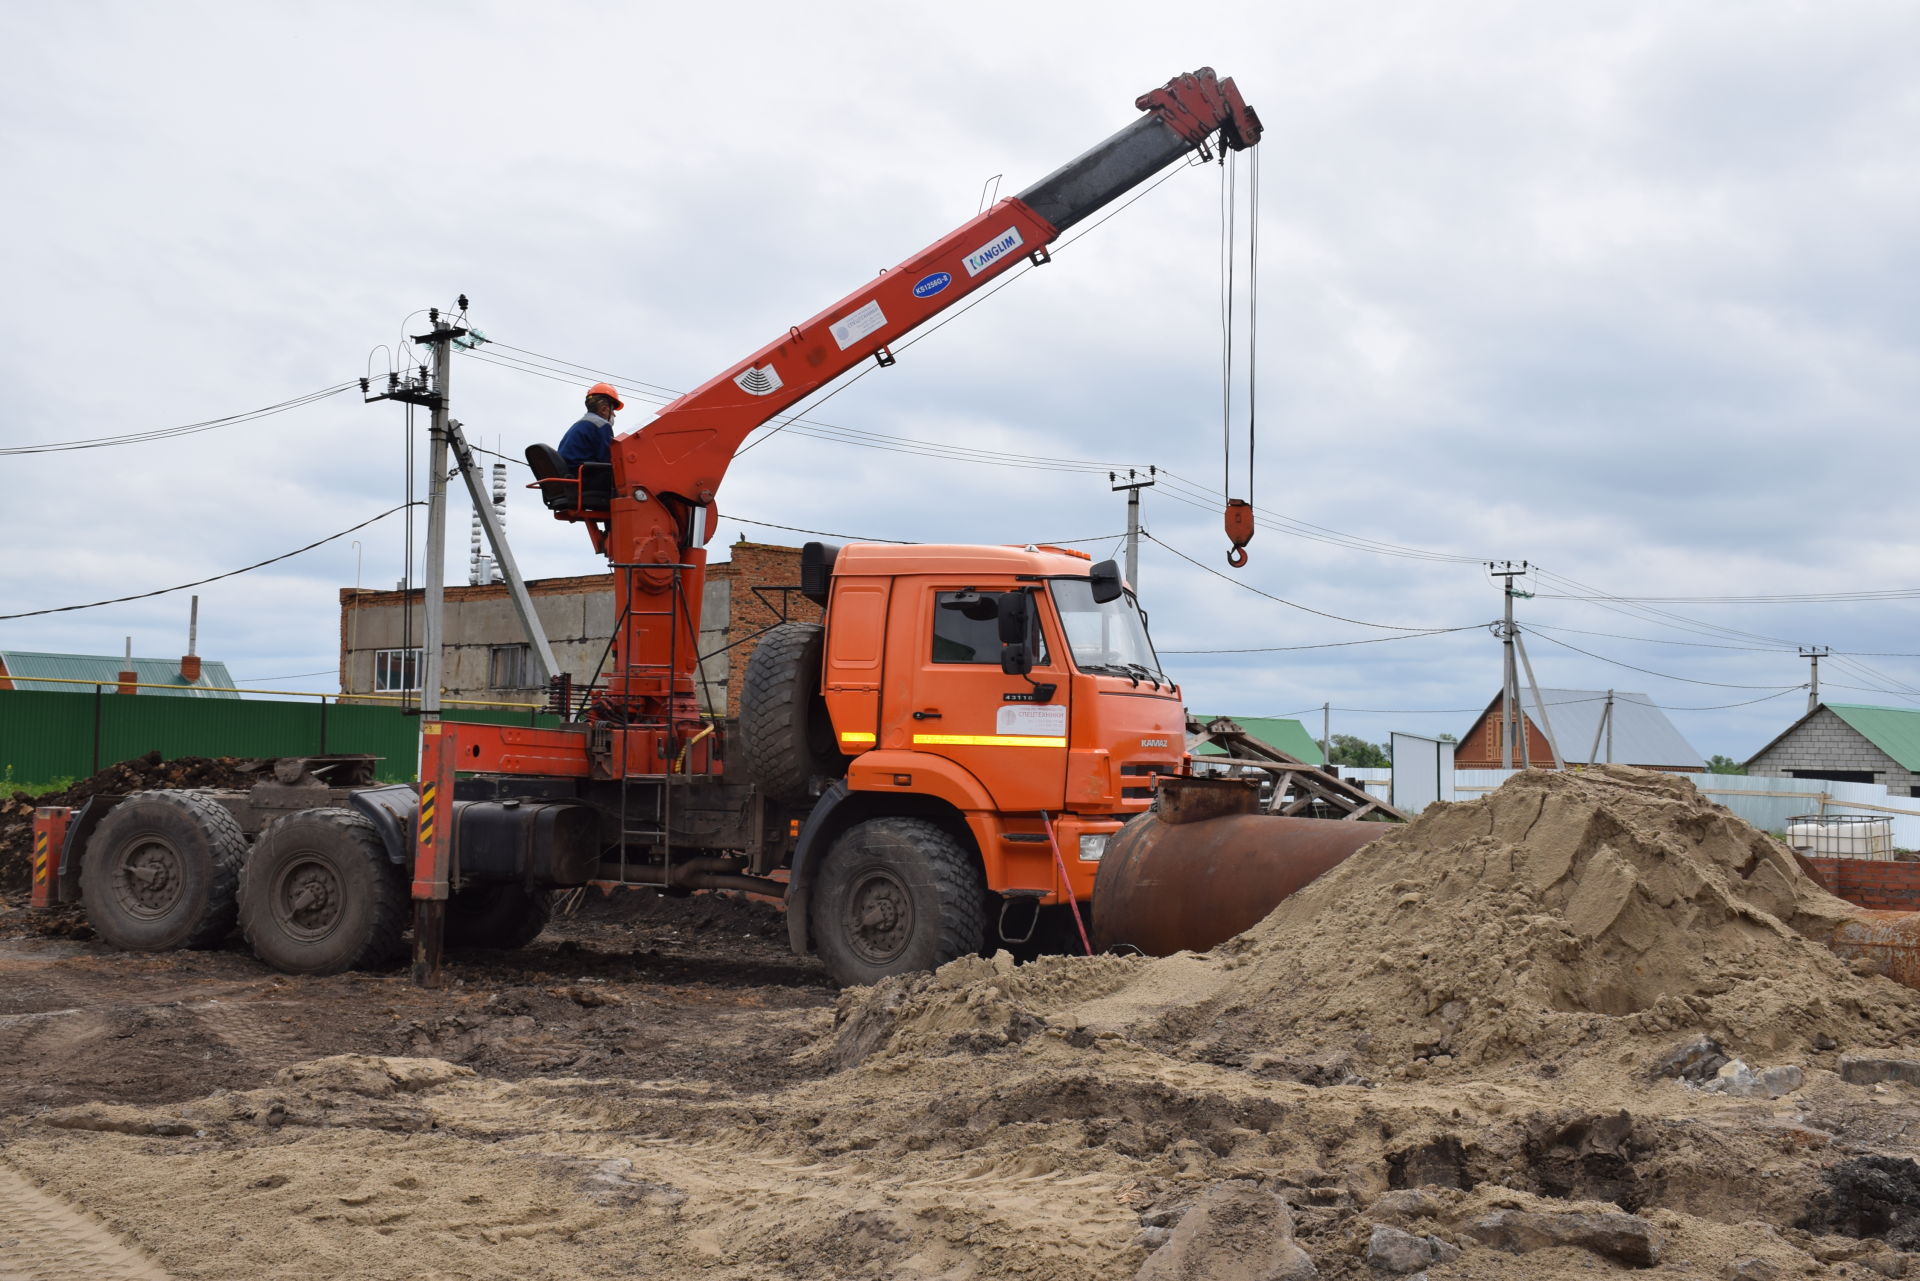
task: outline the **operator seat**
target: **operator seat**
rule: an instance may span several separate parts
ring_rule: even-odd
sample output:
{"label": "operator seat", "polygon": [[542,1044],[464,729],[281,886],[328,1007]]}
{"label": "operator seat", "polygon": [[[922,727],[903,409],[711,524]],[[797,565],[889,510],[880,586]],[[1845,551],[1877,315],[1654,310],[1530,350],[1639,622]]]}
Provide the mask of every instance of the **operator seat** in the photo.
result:
{"label": "operator seat", "polygon": [[525,455],[546,506],[555,513],[586,512],[605,512],[610,506],[613,483],[612,466],[605,463],[584,463],[576,473],[550,444],[536,443],[526,447]]}

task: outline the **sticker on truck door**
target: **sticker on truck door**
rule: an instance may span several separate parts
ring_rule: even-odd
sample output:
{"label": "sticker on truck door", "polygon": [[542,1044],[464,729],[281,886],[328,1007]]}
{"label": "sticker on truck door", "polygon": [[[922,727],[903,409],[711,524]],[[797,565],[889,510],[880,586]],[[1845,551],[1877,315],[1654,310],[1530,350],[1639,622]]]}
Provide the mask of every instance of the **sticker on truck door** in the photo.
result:
{"label": "sticker on truck door", "polygon": [[1058,745],[1065,746],[1064,737],[1067,731],[1067,707],[1061,706],[1003,705],[997,709],[995,730],[998,735],[1059,737],[1061,741]]}

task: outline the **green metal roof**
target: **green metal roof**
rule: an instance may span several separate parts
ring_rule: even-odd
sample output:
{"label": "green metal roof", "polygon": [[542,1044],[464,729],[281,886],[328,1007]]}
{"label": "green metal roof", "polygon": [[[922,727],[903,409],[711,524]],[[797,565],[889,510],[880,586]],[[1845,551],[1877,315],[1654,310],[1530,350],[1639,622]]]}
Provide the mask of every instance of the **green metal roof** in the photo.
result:
{"label": "green metal roof", "polygon": [[233,681],[223,663],[203,659],[200,681],[190,685],[181,678],[178,659],[135,658],[14,651],[0,651],[0,660],[7,676],[16,680],[15,689],[62,692],[90,692],[95,681],[110,687],[117,685],[120,671],[133,670],[141,687],[135,693],[170,697],[239,698],[237,693],[220,691],[232,689]]}
{"label": "green metal roof", "polygon": [[[1229,715],[1229,719],[1238,724],[1250,735],[1309,764],[1322,766],[1324,759],[1320,747],[1300,722],[1294,719],[1252,717]],[[1225,755],[1224,750],[1208,742],[1196,750],[1199,755]],[[1218,718],[1210,715],[1199,718],[1204,722]]]}
{"label": "green metal roof", "polygon": [[1920,709],[1883,707],[1826,703],[1826,707],[1908,771],[1920,772]]}

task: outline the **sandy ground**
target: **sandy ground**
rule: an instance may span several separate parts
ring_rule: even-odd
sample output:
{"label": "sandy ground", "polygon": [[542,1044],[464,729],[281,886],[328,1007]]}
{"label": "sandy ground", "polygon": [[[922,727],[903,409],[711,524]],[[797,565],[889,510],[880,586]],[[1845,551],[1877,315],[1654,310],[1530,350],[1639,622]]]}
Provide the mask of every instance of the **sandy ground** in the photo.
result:
{"label": "sandy ground", "polygon": [[296,980],[267,972],[239,950],[138,957],[108,952],[61,922],[0,909],[0,1277],[182,1277],[1122,1279],[1585,1277],[1622,1270],[1707,1278],[1920,1276],[1920,1093],[1898,1077],[1874,1082],[1848,1059],[1920,1060],[1920,995],[1844,965],[1806,937],[1835,909],[1791,865],[1695,795],[1627,778],[1523,787],[1437,815],[1330,874],[1247,935],[1205,957],[968,959],[926,975],[836,995],[817,967],[789,956],[778,915],[759,904],[623,897],[563,919],[524,953],[459,955],[455,988],[421,993],[396,974]]}

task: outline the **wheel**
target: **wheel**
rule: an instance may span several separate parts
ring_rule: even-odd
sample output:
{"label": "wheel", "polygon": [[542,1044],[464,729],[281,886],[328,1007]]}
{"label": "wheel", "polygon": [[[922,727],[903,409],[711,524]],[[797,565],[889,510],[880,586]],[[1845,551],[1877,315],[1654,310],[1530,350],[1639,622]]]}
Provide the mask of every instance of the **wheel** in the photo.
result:
{"label": "wheel", "polygon": [[448,947],[479,947],[509,950],[523,947],[538,937],[552,917],[553,895],[547,891],[534,891],[515,884],[483,884],[469,886],[451,895],[446,911],[444,941]]}
{"label": "wheel", "polygon": [[986,933],[985,884],[977,858],[953,836],[930,821],[905,818],[884,818],[865,821],[846,830],[828,850],[811,905],[811,926],[816,948],[834,981],[844,986],[871,984],[891,975],[932,968],[981,949]]}
{"label": "wheel", "polygon": [[236,882],[247,856],[246,838],[234,816],[214,798],[187,790],[132,793],[106,816],[87,843],[81,865],[82,898],[88,922],[108,942],[121,949],[150,951],[217,946],[231,931],[236,917]]}
{"label": "wheel", "polygon": [[783,803],[804,803],[813,797],[815,779],[839,778],[845,771],[848,758],[839,750],[820,690],[824,634],[820,624],[789,622],[771,628],[750,655],[743,678],[740,725],[745,773],[769,799]]}
{"label": "wheel", "polygon": [[248,860],[240,886],[239,913],[242,932],[260,960],[283,972],[317,975],[389,965],[401,955],[401,936],[406,924],[408,895],[399,870],[392,864],[373,824],[359,813],[343,808],[319,808],[283,815],[262,831]]}

